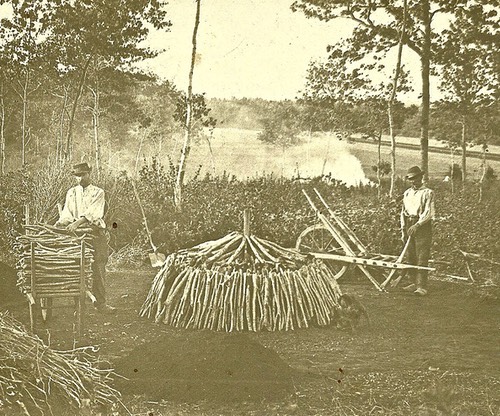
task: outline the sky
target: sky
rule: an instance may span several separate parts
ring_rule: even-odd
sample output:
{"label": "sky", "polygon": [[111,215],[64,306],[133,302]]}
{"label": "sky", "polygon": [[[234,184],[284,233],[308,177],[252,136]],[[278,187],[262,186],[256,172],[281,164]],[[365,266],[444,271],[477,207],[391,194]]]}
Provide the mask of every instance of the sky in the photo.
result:
{"label": "sky", "polygon": [[[327,53],[326,48],[351,34],[355,23],[347,19],[335,19],[328,22],[306,18],[302,12],[292,12],[290,7],[294,0],[202,0],[200,23],[198,33],[197,58],[194,74],[193,93],[205,93],[208,98],[261,98],[273,100],[292,99],[298,97],[305,84],[307,68],[311,60],[326,59]],[[169,32],[153,30],[144,45],[163,51],[156,58],[140,63],[138,67],[151,71],[172,82],[181,90],[187,90],[189,69],[191,58],[192,37],[196,7],[194,0],[171,0],[166,7],[172,24]],[[421,88],[418,59],[406,48],[402,59],[412,75],[414,92],[401,99],[408,103],[419,103],[418,95]],[[9,15],[5,5],[0,7],[0,16]],[[431,85],[433,97],[437,97],[436,85]],[[387,74],[381,79],[388,80]]]}
{"label": "sky", "polygon": [[[198,34],[197,61],[194,73],[193,89],[194,93],[205,93],[210,98],[238,98],[293,99],[304,86],[307,67],[311,59],[327,58],[326,46],[337,42],[343,37],[349,37],[354,24],[348,19],[337,19],[326,23],[316,19],[307,19],[302,12],[292,12],[290,8],[293,0],[204,0],[201,4],[201,16]],[[195,11],[195,0],[172,0],[167,7],[172,25],[170,32],[154,32],[146,42],[150,47],[166,49],[159,56],[140,65],[173,82],[180,89],[187,89]],[[414,66],[418,63],[414,58],[410,65]]]}

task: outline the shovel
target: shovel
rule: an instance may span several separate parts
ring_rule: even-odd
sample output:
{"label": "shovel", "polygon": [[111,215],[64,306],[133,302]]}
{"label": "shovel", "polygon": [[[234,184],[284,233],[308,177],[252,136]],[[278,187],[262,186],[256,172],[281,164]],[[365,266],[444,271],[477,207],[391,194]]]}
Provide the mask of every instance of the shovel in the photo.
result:
{"label": "shovel", "polygon": [[150,230],[148,226],[147,220],[144,209],[141,202],[140,198],[135,185],[135,183],[133,180],[131,181],[133,190],[141,211],[143,219],[143,223],[151,246],[153,250],[153,253],[149,253],[150,262],[152,267],[160,267],[164,264],[166,257],[163,253],[159,253],[157,248],[152,239],[152,235]]}

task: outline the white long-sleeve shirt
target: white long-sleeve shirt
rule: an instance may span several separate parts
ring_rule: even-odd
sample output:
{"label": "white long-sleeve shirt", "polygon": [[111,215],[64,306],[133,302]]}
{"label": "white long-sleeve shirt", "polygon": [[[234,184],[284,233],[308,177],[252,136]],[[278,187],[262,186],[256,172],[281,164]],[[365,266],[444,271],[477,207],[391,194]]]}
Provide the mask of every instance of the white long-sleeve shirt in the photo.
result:
{"label": "white long-sleeve shirt", "polygon": [[85,217],[89,223],[100,228],[107,228],[104,221],[105,197],[104,190],[91,184],[84,188],[80,185],[70,188],[67,193],[63,210],[62,209],[58,223],[63,225],[67,225],[83,217]]}
{"label": "white long-sleeve shirt", "polygon": [[404,192],[403,201],[403,205],[401,213],[401,228],[403,229],[405,225],[405,216],[409,216],[418,217],[417,224],[422,225],[433,219],[435,215],[434,200],[434,192],[423,185],[417,189],[409,188]]}

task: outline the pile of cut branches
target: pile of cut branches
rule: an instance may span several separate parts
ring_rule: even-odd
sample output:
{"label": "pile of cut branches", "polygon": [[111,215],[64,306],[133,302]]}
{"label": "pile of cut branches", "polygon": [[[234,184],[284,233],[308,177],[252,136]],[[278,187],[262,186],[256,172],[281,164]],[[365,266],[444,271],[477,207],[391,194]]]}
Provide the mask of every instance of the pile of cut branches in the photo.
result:
{"label": "pile of cut branches", "polygon": [[39,224],[25,226],[26,234],[20,235],[17,240],[18,261],[17,265],[18,275],[18,285],[24,293],[29,293],[31,286],[32,267],[34,263],[37,279],[38,295],[43,295],[44,291],[52,293],[65,292],[72,289],[78,290],[81,274],[82,242],[86,243],[83,254],[83,272],[87,280],[92,273],[91,266],[92,259],[91,236],[86,233],[73,234],[47,225]]}
{"label": "pile of cut branches", "polygon": [[96,360],[92,354],[96,350],[92,347],[80,348],[68,351],[56,351],[47,346],[37,337],[29,334],[22,326],[6,313],[0,313],[0,414],[51,414],[57,410],[63,409],[69,414],[78,414],[77,409],[98,405],[109,405],[118,401],[120,393],[109,385],[113,375],[112,370],[96,368]]}
{"label": "pile of cut branches", "polygon": [[149,293],[139,314],[176,327],[230,331],[288,330],[307,327],[312,324],[323,326],[333,323],[340,308],[339,299],[342,294],[331,270],[321,261],[312,259],[291,249],[287,249],[266,240],[233,232],[218,240],[205,242],[192,248],[181,250],[168,256],[165,263],[154,279]]}

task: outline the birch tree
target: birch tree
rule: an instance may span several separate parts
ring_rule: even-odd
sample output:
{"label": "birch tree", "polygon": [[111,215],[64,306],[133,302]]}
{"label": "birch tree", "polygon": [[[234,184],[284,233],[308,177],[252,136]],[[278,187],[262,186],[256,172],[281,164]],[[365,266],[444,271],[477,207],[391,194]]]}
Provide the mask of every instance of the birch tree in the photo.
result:
{"label": "birch tree", "polygon": [[196,59],[197,41],[197,37],[200,20],[201,0],[195,0],[196,6],[196,10],[195,19],[192,37],[192,46],[191,61],[188,79],[188,86],[186,100],[186,111],[184,139],[180,157],[174,191],[174,203],[178,211],[182,211],[182,191],[187,160],[190,152],[191,144],[191,133],[193,117],[192,113],[193,85],[193,78]]}

